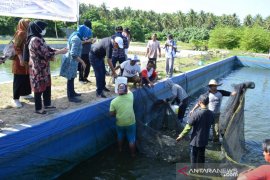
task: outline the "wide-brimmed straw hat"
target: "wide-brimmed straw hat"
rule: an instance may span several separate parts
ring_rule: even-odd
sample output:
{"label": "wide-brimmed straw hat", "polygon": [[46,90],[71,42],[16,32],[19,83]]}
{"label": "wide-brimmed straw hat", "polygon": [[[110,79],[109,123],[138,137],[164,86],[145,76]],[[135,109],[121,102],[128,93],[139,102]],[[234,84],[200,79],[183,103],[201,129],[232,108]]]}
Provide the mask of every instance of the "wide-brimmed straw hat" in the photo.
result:
{"label": "wide-brimmed straw hat", "polygon": [[221,82],[219,85],[215,79],[211,79],[208,84],[208,86],[221,86],[222,84]]}

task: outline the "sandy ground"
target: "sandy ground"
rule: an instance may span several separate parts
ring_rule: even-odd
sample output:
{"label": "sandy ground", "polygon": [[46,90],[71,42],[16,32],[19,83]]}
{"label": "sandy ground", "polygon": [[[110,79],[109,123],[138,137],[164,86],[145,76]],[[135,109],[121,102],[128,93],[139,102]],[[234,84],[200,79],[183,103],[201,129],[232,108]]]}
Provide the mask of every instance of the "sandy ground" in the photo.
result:
{"label": "sandy ground", "polygon": [[[44,119],[48,119],[59,112],[62,112],[71,109],[77,108],[80,106],[84,106],[91,103],[104,100],[104,98],[98,98],[96,97],[95,77],[87,78],[93,83],[83,84],[79,83],[77,77],[75,80],[75,91],[83,95],[79,98],[83,101],[80,103],[72,103],[68,101],[66,94],[66,79],[62,77],[56,76],[52,78],[52,105],[58,107],[53,110],[47,111],[48,113],[44,115],[40,115],[35,113],[35,108],[34,104],[33,99],[28,100],[24,99],[20,99],[23,105],[22,109],[13,107],[12,98],[12,83],[0,84],[0,95],[1,99],[0,106],[0,117],[4,122],[4,127],[11,127],[17,124],[22,124],[33,123],[40,120]],[[107,76],[106,83],[107,81],[107,86],[112,92],[105,92],[106,96],[109,97],[115,96],[114,90],[114,86],[111,82],[111,77]]]}

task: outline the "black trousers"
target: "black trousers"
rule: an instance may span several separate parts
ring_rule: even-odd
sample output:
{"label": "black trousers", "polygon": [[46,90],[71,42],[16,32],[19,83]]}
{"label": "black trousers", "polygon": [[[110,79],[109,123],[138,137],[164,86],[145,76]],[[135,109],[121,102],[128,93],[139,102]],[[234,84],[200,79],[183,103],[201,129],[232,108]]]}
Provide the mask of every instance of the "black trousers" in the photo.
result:
{"label": "black trousers", "polygon": [[69,98],[73,98],[75,95],[74,82],[74,78],[71,78],[71,79],[67,81],[67,97]]}
{"label": "black trousers", "polygon": [[89,54],[83,54],[82,53],[81,58],[84,62],[86,64],[86,68],[84,70],[82,64],[80,63],[78,63],[79,79],[79,81],[83,81],[87,79],[89,75],[91,66],[89,59]]}
{"label": "black trousers", "polygon": [[204,147],[200,147],[193,146],[189,147],[191,148],[190,156],[191,160],[191,164],[192,168],[202,168],[204,163],[205,163],[205,145]]}
{"label": "black trousers", "polygon": [[49,86],[49,88],[48,86],[44,92],[34,93],[35,105],[35,110],[37,111],[42,109],[42,101],[41,96],[43,96],[43,102],[44,106],[50,106],[51,104],[51,86]]}
{"label": "black trousers", "polygon": [[178,115],[178,119],[182,122],[185,114],[186,109],[188,105],[188,97],[184,99],[179,105]]}
{"label": "black trousers", "polygon": [[31,88],[29,75],[20,75],[14,74],[13,85],[13,99],[19,99],[21,95],[22,96],[23,96],[31,94]]}

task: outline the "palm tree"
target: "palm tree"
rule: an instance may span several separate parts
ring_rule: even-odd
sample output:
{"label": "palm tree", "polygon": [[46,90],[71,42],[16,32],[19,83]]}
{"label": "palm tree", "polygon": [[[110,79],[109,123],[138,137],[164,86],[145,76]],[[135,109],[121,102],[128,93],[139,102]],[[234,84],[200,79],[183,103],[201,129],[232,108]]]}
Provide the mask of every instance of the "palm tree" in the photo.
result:
{"label": "palm tree", "polygon": [[253,17],[249,14],[250,15],[247,15],[244,19],[243,25],[248,27],[252,27],[254,25],[254,21]]}
{"label": "palm tree", "polygon": [[198,15],[197,22],[197,27],[201,27],[205,25],[207,18],[207,17],[204,11],[202,9]]}
{"label": "palm tree", "polygon": [[254,17],[254,21],[255,23],[254,24],[261,26],[263,26],[264,22],[264,21],[261,15],[259,14],[258,14]]}
{"label": "palm tree", "polygon": [[197,16],[196,12],[192,9],[187,13],[187,26],[190,27],[195,26],[196,21],[197,17]]}

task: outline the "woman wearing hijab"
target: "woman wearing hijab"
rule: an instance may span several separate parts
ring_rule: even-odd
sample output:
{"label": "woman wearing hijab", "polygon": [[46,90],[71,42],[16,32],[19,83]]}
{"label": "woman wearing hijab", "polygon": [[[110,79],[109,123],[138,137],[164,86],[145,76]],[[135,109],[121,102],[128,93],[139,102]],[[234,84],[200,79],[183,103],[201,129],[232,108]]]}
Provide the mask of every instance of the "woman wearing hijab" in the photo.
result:
{"label": "woman wearing hijab", "polygon": [[43,96],[44,109],[52,109],[56,107],[51,106],[51,82],[50,65],[50,61],[52,61],[54,56],[58,54],[63,54],[67,52],[66,48],[58,50],[59,49],[53,49],[48,46],[45,42],[43,37],[46,32],[47,23],[40,21],[36,20],[29,24],[28,32],[27,43],[29,50],[29,63],[30,81],[35,100],[35,112],[39,114],[46,114],[46,111],[42,109],[42,103],[41,96]]}
{"label": "woman wearing hijab", "polygon": [[70,35],[67,46],[68,48],[68,52],[63,56],[61,68],[60,73],[60,75],[66,78],[67,78],[67,95],[69,102],[73,102],[77,103],[82,101],[76,97],[81,96],[81,94],[76,93],[74,89],[74,80],[77,75],[77,71],[78,63],[81,63],[82,66],[85,70],[86,66],[86,65],[82,59],[81,60],[82,42],[83,40],[90,37],[91,35],[91,31],[88,27],[84,25],[80,25],[77,31],[74,32]]}
{"label": "woman wearing hijab", "polygon": [[14,36],[14,47],[16,54],[14,61],[13,59],[12,67],[12,71],[14,75],[13,84],[13,100],[14,106],[18,108],[22,107],[22,105],[20,101],[19,100],[20,97],[28,98],[32,98],[30,94],[31,94],[31,89],[29,77],[29,73],[28,66],[23,60],[23,48],[27,38],[27,29],[29,25],[30,21],[29,19],[21,19],[18,24],[16,32]]}

